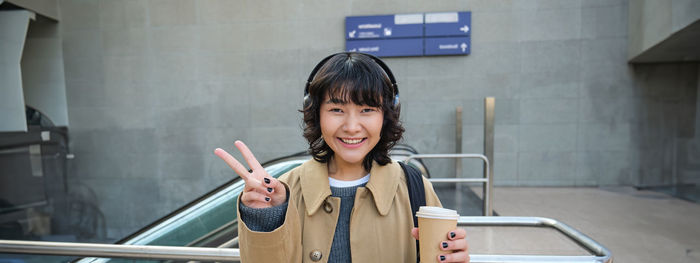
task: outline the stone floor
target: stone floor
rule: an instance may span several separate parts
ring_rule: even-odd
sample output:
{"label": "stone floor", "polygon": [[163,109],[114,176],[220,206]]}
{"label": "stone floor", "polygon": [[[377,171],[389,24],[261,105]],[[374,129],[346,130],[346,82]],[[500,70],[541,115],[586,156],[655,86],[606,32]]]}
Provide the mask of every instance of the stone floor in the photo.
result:
{"label": "stone floor", "polygon": [[[556,219],[586,234],[612,251],[615,262],[650,262],[695,263],[700,262],[700,204],[678,199],[666,194],[652,191],[639,191],[629,187],[601,188],[552,188],[530,187],[497,187],[494,192],[494,208],[501,216],[536,216]],[[588,253],[557,232],[544,228],[473,228],[468,230],[471,253],[478,254],[529,254],[584,255]],[[478,193],[481,189],[473,189]]]}

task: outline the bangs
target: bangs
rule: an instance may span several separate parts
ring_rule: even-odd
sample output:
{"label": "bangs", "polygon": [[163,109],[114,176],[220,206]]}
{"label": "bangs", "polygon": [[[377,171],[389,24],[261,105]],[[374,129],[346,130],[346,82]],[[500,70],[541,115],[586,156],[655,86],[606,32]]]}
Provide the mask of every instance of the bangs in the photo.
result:
{"label": "bangs", "polygon": [[382,108],[384,105],[382,104],[383,100],[381,91],[383,90],[381,87],[377,88],[372,88],[371,86],[359,85],[355,82],[347,81],[349,82],[337,83],[329,87],[326,92],[330,102],[333,103],[343,104],[352,103],[358,105]]}
{"label": "bangs", "polygon": [[341,62],[334,65],[334,63],[329,63],[330,67],[336,66],[337,68],[331,71],[325,71],[324,73],[335,72],[332,74],[325,74],[314,80],[318,80],[312,86],[319,88],[321,92],[316,94],[320,95],[321,100],[325,99],[327,95],[331,102],[342,104],[353,103],[359,105],[383,108],[386,101],[390,102],[393,95],[393,90],[389,80],[382,71],[376,70],[380,67],[371,68],[368,64],[358,63],[352,63],[352,60],[347,60],[345,63]]}

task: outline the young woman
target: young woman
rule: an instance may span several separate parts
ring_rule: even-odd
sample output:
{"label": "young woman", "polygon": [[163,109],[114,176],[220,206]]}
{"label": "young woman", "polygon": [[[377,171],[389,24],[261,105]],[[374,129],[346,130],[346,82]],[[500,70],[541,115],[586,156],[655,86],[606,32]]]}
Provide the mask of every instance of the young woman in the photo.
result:
{"label": "young woman", "polygon": [[[413,228],[413,217],[404,173],[400,165],[390,159],[388,152],[401,138],[404,130],[399,121],[398,89],[389,69],[377,58],[367,54],[346,52],[332,55],[321,61],[311,74],[306,88],[303,108],[304,136],[309,141],[309,151],[313,158],[277,179],[268,175],[245,144],[239,140],[234,143],[248,164],[249,170],[223,149],[216,149],[215,154],[225,161],[246,183],[238,202],[239,238],[242,262],[416,262],[416,250],[417,228]],[[435,245],[445,252],[436,258],[436,262],[469,262],[465,230],[458,228],[445,234],[445,241]],[[423,178],[427,206],[442,206],[429,181]]]}

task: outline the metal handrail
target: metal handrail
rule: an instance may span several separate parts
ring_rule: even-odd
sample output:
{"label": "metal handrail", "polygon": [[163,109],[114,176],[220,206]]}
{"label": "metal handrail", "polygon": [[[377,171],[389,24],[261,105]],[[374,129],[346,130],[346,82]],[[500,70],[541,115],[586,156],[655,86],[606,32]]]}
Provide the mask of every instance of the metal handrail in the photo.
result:
{"label": "metal handrail", "polygon": [[186,260],[209,261],[240,261],[240,252],[238,249],[226,248],[213,248],[191,247],[139,245],[104,244],[61,242],[29,241],[0,240],[0,253],[53,255],[110,258],[129,258],[163,260]]}
{"label": "metal handrail", "polygon": [[611,251],[591,238],[570,226],[551,218],[537,217],[481,216],[460,217],[457,225],[461,227],[470,226],[505,226],[528,227],[547,227],[552,228],[563,234],[593,255],[585,256],[555,256],[533,255],[470,255],[471,262],[500,262],[505,263],[528,262],[581,262],[604,263],[612,263],[613,259]]}
{"label": "metal handrail", "polygon": [[430,178],[428,180],[434,183],[481,183],[484,185],[483,212],[485,216],[493,216],[492,203],[492,186],[490,178],[491,176],[490,171],[490,163],[488,158],[482,154],[415,154],[407,157],[403,162],[407,163],[412,159],[426,159],[430,158],[434,159],[439,158],[450,158],[454,159],[463,158],[473,158],[480,159],[485,163],[484,178]]}
{"label": "metal handrail", "polygon": [[[92,257],[119,258],[159,259],[182,260],[219,261],[225,262],[240,261],[240,250],[233,248],[206,248],[163,246],[151,246],[129,245],[56,242],[30,241],[0,240],[0,253],[56,255]],[[460,217],[457,225],[461,227],[472,226],[508,226],[531,227],[551,227],[568,237],[594,255],[584,256],[558,256],[536,255],[498,255],[470,254],[471,263],[480,263],[501,262],[505,263],[528,262],[548,262],[553,263],[562,262],[612,263],[612,253],[606,248],[594,240],[571,227],[554,219],[538,217],[507,217],[477,216],[475,217]]]}

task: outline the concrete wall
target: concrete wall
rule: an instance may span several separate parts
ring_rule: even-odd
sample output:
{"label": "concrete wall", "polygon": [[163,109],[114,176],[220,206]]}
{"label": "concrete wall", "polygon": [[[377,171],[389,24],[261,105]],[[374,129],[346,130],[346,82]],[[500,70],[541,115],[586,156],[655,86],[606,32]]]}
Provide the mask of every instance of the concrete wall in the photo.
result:
{"label": "concrete wall", "polygon": [[58,24],[53,20],[26,10],[1,10],[0,15],[0,68],[0,121],[0,132],[27,131],[25,105],[33,107],[49,117],[56,126],[68,127],[68,117],[66,101],[64,73],[63,66],[61,41]]}
{"label": "concrete wall", "polygon": [[[653,48],[688,26],[699,20],[700,20],[700,1],[692,0],[668,0],[664,1],[652,0],[631,0],[629,3],[629,26],[628,59],[634,59]],[[697,54],[697,45],[687,43],[687,48],[696,51],[692,54]],[[697,61],[698,57],[693,57],[692,60]],[[697,33],[694,38],[697,44]],[[681,48],[684,46],[676,47],[676,49]]]}
{"label": "concrete wall", "polygon": [[[21,63],[22,78],[24,101],[26,105],[38,110],[47,116],[55,126],[68,127],[69,125],[66,97],[62,42],[59,32],[59,27],[56,22],[39,16],[36,21],[31,21],[27,32],[27,36]],[[21,117],[26,116],[22,113]]]}
{"label": "concrete wall", "polygon": [[30,19],[33,17],[33,13],[23,10],[14,10],[10,11],[0,11],[0,32],[3,38],[0,38],[0,95],[0,132],[27,131],[27,127],[25,118],[25,107],[22,82],[22,74],[20,64]]}
{"label": "concrete wall", "polygon": [[58,14],[58,7],[57,0],[8,0],[6,1],[25,9],[30,10],[38,14],[56,21],[60,20]]}
{"label": "concrete wall", "polygon": [[[166,1],[113,1],[65,0],[59,1],[72,145],[76,157],[69,166],[71,185],[95,190],[95,201],[107,217],[107,238],[118,238],[159,217],[234,176],[230,169],[211,153],[216,146],[231,149],[234,139],[245,140],[261,161],[306,149],[300,128],[302,88],[309,71],[324,56],[344,49],[344,16],[441,11],[472,10],[472,53],[468,56],[404,58],[385,59],[399,80],[406,132],[405,141],[424,153],[454,152],[455,107],[463,106],[464,152],[482,152],[483,97],[496,96],[495,178],[498,185],[553,185],[578,186],[652,184],[670,181],[675,151],[668,144],[686,133],[696,115],[697,64],[646,65],[633,68],[627,64],[627,0],[584,1],[580,0],[550,1],[467,0],[457,1],[220,1],[188,0]],[[453,162],[434,160],[427,162],[433,175],[448,176],[453,172]],[[481,168],[476,163],[465,162],[465,175],[480,176]]]}
{"label": "concrete wall", "polygon": [[696,76],[699,78],[696,81],[696,96],[694,120],[694,129],[692,135],[688,130],[688,134],[679,139],[677,152],[678,160],[677,170],[674,183],[689,184],[700,185],[700,67],[698,67]]}
{"label": "concrete wall", "polygon": [[[698,63],[682,63],[672,64],[642,64],[634,66],[635,78],[635,85],[638,92],[634,109],[636,121],[629,127],[632,131],[629,138],[636,157],[638,172],[632,174],[638,176],[636,184],[643,186],[669,185],[679,183],[694,181],[700,179],[700,170],[697,164],[697,153],[693,148],[693,142],[700,138],[696,135],[697,117],[698,67]],[[626,165],[635,165],[635,163],[630,163]]]}

